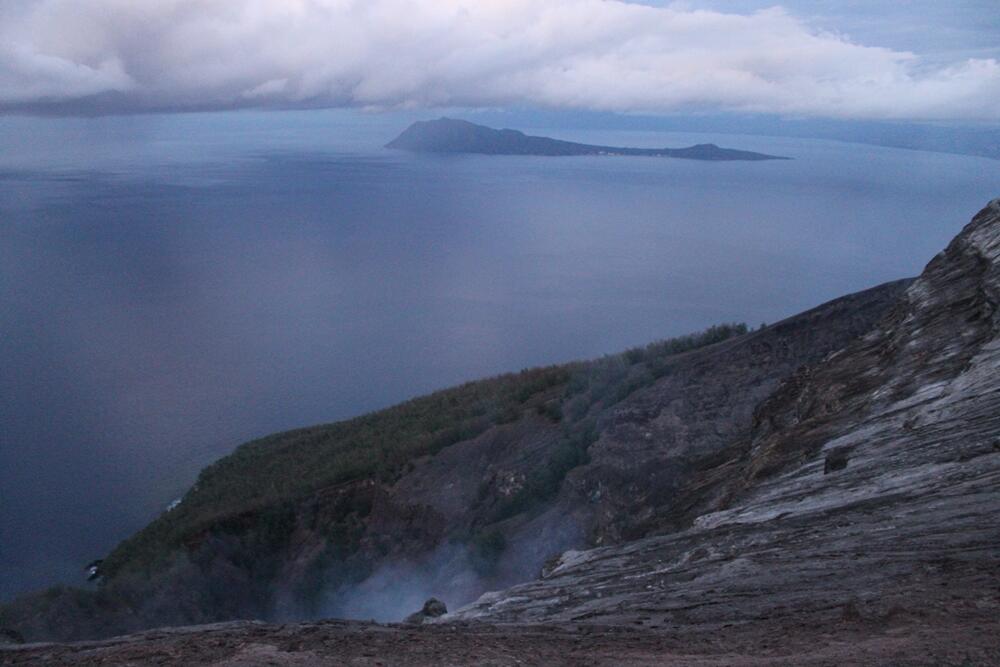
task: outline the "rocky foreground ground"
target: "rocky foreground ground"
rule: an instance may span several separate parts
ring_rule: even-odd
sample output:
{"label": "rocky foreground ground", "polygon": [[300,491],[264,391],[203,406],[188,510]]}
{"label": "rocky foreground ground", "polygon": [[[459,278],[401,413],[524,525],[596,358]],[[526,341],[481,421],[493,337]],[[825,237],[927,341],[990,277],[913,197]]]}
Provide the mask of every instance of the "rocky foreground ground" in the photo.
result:
{"label": "rocky foreground ground", "polygon": [[956,609],[951,618],[921,617],[919,612],[900,612],[877,618],[864,618],[848,607],[838,621],[824,625],[758,623],[709,631],[665,632],[647,628],[577,624],[505,625],[459,623],[412,626],[339,621],[286,625],[246,622],[157,630],[99,641],[70,644],[38,644],[0,649],[0,665],[157,665],[239,667],[339,665],[375,666],[456,665],[650,665],[743,666],[796,665],[806,666],[893,665],[991,666],[1000,664],[1000,623],[996,615],[973,609]]}

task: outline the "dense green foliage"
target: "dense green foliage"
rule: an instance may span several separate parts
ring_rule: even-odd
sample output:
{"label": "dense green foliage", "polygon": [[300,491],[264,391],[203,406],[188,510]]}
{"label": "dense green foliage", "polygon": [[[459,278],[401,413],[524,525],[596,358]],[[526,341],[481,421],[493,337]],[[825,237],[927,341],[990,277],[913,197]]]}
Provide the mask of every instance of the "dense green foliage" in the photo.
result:
{"label": "dense green foliage", "polygon": [[[525,483],[524,488],[496,510],[494,521],[525,511],[555,494],[568,471],[588,461],[587,447],[598,438],[595,415],[669,372],[669,357],[747,332],[745,324],[715,326],[701,333],[667,340],[590,362],[538,368],[466,384],[418,398],[387,409],[345,421],[281,433],[245,444],[204,470],[181,504],[120,545],[104,562],[105,575],[114,576],[128,569],[146,569],[195,536],[211,531],[239,533],[241,526],[265,527],[255,539],[267,542],[286,540],[296,520],[289,509],[295,501],[348,482],[367,479],[390,484],[399,478],[417,457],[431,455],[455,443],[475,437],[496,426],[539,415],[561,425],[563,435],[544,466],[540,466]],[[482,543],[484,558],[503,547],[493,539]],[[345,508],[344,518],[358,510]]]}

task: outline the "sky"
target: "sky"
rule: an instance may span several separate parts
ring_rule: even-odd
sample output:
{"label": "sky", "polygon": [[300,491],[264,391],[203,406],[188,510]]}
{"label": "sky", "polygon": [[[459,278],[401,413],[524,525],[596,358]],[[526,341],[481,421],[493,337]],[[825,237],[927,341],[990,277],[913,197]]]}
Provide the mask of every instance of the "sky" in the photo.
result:
{"label": "sky", "polygon": [[0,111],[67,114],[208,109],[349,107],[374,110],[456,108],[488,109],[519,108],[647,114],[706,113],[776,114],[790,117],[1000,124],[1000,4],[995,0],[881,2],[798,0],[776,3],[753,0],[626,3],[621,0],[87,0],[4,0],[0,5]]}
{"label": "sky", "polygon": [[[881,46],[917,54],[928,63],[946,63],[969,58],[1000,58],[1000,4],[995,0],[898,0],[891,2],[876,0],[790,0],[783,2],[772,0],[707,0],[696,3],[686,3],[688,7],[740,13],[748,13],[779,5],[815,29],[838,33],[857,43]],[[654,6],[684,6],[678,3],[646,2]]]}

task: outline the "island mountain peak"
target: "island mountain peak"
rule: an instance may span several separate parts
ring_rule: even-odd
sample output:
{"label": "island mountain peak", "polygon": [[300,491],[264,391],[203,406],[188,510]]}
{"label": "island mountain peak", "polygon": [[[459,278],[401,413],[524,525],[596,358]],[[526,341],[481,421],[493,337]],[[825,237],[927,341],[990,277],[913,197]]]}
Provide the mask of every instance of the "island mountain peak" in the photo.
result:
{"label": "island mountain peak", "polygon": [[509,129],[498,130],[459,119],[443,117],[436,120],[415,122],[394,140],[387,144],[387,148],[427,153],[466,153],[498,155],[574,156],[599,155],[666,157],[712,161],[756,161],[788,158],[747,151],[723,148],[711,143],[699,144],[684,148],[634,148],[584,144],[545,137],[527,135],[519,130]]}

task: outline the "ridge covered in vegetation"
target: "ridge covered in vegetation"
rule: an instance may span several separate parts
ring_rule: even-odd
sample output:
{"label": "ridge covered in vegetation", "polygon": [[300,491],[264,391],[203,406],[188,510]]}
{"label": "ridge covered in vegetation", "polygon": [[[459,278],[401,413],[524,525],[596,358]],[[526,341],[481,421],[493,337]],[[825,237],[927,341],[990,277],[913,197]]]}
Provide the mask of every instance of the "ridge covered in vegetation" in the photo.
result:
{"label": "ridge covered in vegetation", "polygon": [[553,494],[569,470],[587,461],[587,448],[595,440],[594,415],[601,409],[616,403],[668,373],[668,358],[743,334],[748,330],[745,324],[722,324],[702,332],[661,341],[591,361],[536,368],[460,385],[345,421],[279,433],[241,445],[232,454],[205,468],[179,505],[118,546],[103,563],[103,574],[109,578],[121,573],[152,568],[188,540],[251,513],[257,522],[275,514],[280,519],[291,504],[322,490],[363,479],[391,484],[404,474],[415,459],[434,454],[451,445],[474,438],[495,426],[511,423],[529,415],[539,415],[561,424],[563,437],[547,463],[538,470],[521,491],[498,510],[495,521],[528,510],[539,501]]}

